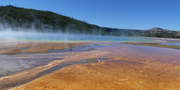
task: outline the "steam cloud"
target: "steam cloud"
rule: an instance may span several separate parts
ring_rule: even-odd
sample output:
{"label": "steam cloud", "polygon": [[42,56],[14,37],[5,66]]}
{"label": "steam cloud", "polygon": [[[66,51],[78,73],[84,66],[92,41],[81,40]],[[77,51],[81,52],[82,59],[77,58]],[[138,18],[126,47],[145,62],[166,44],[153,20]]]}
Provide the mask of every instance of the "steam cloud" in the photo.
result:
{"label": "steam cloud", "polygon": [[60,31],[55,33],[50,29],[43,29],[45,32],[46,33],[42,33],[37,30],[34,27],[32,23],[31,28],[14,27],[11,26],[5,23],[6,24],[2,24],[1,22],[0,27],[0,39],[3,40],[23,40],[40,41],[64,41],[62,42],[69,41],[148,41],[148,39],[143,38],[127,37],[108,36],[101,36],[100,34],[98,35],[91,35],[79,33],[80,34],[75,34],[67,32],[63,33],[64,32],[59,32],[62,30],[58,30]]}

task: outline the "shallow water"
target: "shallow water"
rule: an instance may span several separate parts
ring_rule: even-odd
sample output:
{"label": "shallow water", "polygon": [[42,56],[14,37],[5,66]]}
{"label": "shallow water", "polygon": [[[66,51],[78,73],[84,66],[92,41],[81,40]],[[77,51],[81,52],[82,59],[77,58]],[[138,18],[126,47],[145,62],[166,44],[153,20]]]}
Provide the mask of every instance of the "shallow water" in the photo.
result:
{"label": "shallow water", "polygon": [[[74,55],[69,55],[72,53],[65,53],[72,57],[67,57],[63,60],[77,61],[75,60],[86,60],[90,59],[90,60],[102,58],[106,58],[109,60],[91,64],[75,65],[69,66],[43,77],[31,82],[15,90],[28,89],[36,90],[39,88],[43,88],[45,87],[49,89],[60,90],[66,88],[65,90],[74,89],[95,90],[93,89],[104,90],[111,90],[109,89],[118,90],[139,90],[143,89],[150,90],[156,89],[158,90],[173,89],[175,90],[180,88],[180,64],[179,55],[180,51],[175,49],[164,48],[154,47],[142,46],[122,44],[118,42],[102,42],[97,44],[100,46],[105,46],[96,49],[93,51],[78,52],[74,52]],[[63,64],[67,65],[67,62],[59,64],[59,68]]]}
{"label": "shallow water", "polygon": [[178,46],[180,46],[180,43],[176,43],[170,42],[172,43],[161,43],[159,44],[165,45]]}

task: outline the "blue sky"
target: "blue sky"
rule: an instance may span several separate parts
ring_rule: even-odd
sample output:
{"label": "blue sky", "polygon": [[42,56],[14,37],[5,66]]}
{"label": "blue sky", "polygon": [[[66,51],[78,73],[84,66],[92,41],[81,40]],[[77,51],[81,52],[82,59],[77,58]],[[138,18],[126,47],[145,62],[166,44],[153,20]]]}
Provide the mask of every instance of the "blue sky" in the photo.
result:
{"label": "blue sky", "polygon": [[149,29],[155,27],[159,27],[161,28],[173,30],[180,31],[180,0],[4,0],[0,0],[0,4],[4,6],[10,4],[19,7],[29,8],[41,10],[46,10],[54,12],[59,14],[68,16],[80,20],[85,21],[89,23],[94,24],[105,27],[119,28],[128,29],[137,29],[144,30]]}

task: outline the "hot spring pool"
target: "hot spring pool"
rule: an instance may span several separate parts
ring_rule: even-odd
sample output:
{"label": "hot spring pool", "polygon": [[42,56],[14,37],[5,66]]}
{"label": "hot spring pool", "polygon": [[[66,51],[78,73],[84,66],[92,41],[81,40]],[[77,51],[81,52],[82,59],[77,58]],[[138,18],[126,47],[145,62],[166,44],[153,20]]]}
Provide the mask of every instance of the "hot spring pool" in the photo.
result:
{"label": "hot spring pool", "polygon": [[85,35],[69,34],[59,34],[61,33],[56,34],[40,33],[25,33],[16,32],[12,33],[1,33],[0,35],[0,39],[13,40],[19,40],[36,41],[53,41],[58,42],[59,40],[59,42],[63,41],[63,42],[80,41],[93,41],[102,42],[100,41],[105,42],[149,42],[158,41],[156,40],[151,38],[143,37],[127,37],[113,36],[109,36],[93,35]]}

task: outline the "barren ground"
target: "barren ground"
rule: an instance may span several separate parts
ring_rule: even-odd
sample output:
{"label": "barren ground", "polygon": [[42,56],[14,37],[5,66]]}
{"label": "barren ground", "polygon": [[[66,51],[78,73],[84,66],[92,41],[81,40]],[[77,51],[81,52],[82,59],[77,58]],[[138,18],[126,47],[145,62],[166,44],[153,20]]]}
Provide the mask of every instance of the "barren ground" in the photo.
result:
{"label": "barren ground", "polygon": [[[88,50],[82,49],[85,51],[77,50],[81,52],[79,52],[51,53],[51,55],[55,55],[52,57],[61,58],[63,60],[55,60],[51,62],[47,65],[41,66],[27,70],[4,77],[0,78],[1,81],[10,81],[15,79],[21,81],[21,79],[17,79],[17,77],[21,78],[22,77],[32,77],[42,72],[47,71],[47,72],[36,79],[24,84],[10,89],[17,90],[75,90],[95,90],[93,89],[102,90],[133,90],[131,89],[138,90],[142,89],[145,90],[168,90],[172,89],[177,90],[180,88],[180,57],[179,55],[180,51],[175,49],[154,47],[142,46],[125,44],[115,43],[95,43],[91,46],[84,46],[80,48],[84,47]],[[102,61],[100,62],[95,62],[96,58]],[[87,48],[87,47],[91,48],[93,47],[96,48],[92,50]],[[53,72],[49,72],[48,70],[54,70]],[[93,60],[89,64],[89,60]]]}

